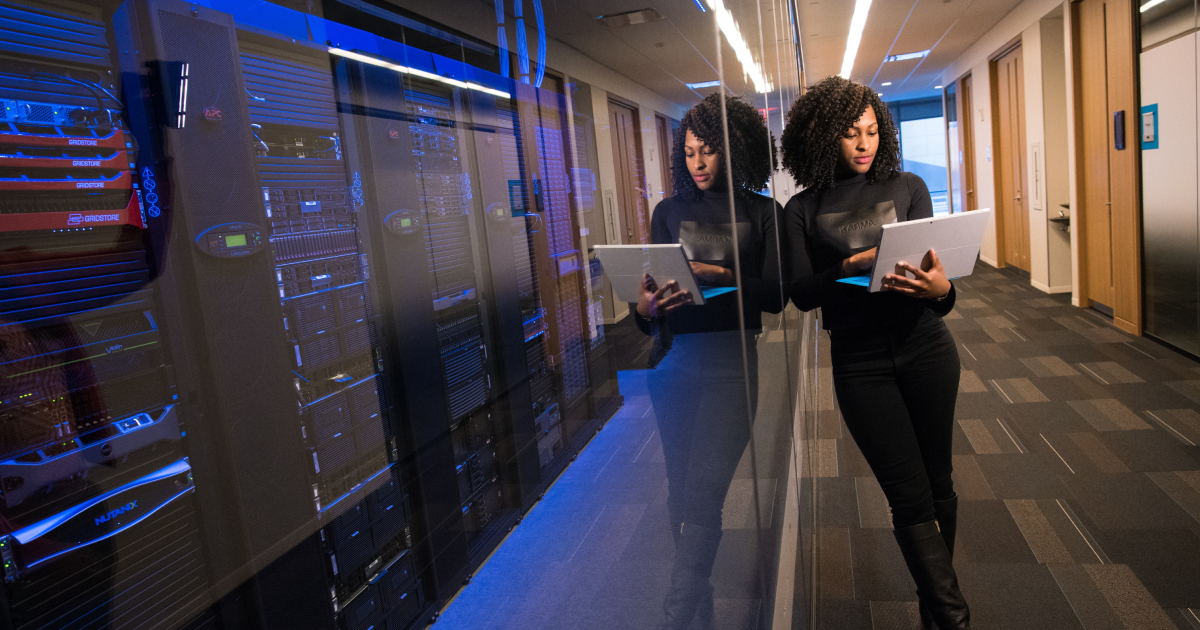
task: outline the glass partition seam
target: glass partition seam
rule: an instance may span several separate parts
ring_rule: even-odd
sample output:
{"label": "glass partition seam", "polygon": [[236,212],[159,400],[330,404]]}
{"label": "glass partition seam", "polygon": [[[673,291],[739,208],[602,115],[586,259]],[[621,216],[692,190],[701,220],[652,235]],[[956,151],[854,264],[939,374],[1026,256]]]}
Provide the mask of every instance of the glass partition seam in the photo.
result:
{"label": "glass partition seam", "polygon": [[[753,436],[754,414],[750,387],[749,358],[744,303],[745,295],[741,273],[740,248],[737,233],[737,219],[732,168],[733,163],[729,138],[729,130],[727,106],[725,93],[725,77],[723,63],[722,35],[716,12],[714,12],[714,34],[717,51],[718,73],[721,84],[720,108],[723,137],[726,188],[729,192],[730,227],[733,232],[732,243],[732,256],[734,264],[734,275],[738,292],[737,307],[739,330],[739,339],[742,357],[743,383],[745,394],[748,429]],[[762,531],[762,519],[757,475],[752,477],[754,514],[757,533]],[[751,438],[749,445],[751,471],[758,471],[755,442]],[[760,594],[767,593],[763,573],[760,569],[757,573]]]}

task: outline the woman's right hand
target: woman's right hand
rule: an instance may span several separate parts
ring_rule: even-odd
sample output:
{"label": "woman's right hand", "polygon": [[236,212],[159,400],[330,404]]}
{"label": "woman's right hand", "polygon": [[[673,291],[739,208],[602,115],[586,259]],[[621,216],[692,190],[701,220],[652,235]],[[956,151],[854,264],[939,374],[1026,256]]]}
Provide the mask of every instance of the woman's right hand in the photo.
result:
{"label": "woman's right hand", "polygon": [[866,272],[869,272],[874,264],[877,248],[872,249],[856,254],[842,261],[842,277],[847,277],[861,275]]}
{"label": "woman's right hand", "polygon": [[637,309],[638,314],[647,319],[668,313],[684,305],[693,304],[692,296],[689,291],[679,289],[678,283],[674,280],[669,281],[660,288],[654,279],[648,274],[644,274]]}

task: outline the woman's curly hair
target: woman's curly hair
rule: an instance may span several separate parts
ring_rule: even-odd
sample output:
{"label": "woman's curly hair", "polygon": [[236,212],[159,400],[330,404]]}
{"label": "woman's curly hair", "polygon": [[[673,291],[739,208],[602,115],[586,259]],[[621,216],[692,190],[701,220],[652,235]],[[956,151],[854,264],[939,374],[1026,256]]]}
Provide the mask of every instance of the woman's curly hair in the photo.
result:
{"label": "woman's curly hair", "polygon": [[[763,118],[753,106],[740,98],[727,96],[725,101],[729,128],[732,175],[735,196],[745,196],[764,189],[773,169],[775,160],[773,138],[766,128]],[[684,199],[699,200],[703,194],[690,175],[684,149],[687,131],[691,131],[699,139],[717,151],[724,168],[725,153],[724,136],[722,128],[720,94],[711,94],[685,114],[675,135],[672,153],[672,162],[674,194]],[[722,170],[718,184],[724,184],[724,172]]]}
{"label": "woman's curly hair", "polygon": [[879,127],[879,143],[874,160],[866,175],[867,181],[874,182],[889,179],[901,170],[902,165],[897,130],[887,107],[872,89],[840,77],[832,76],[821,81],[811,88],[794,103],[788,112],[782,137],[783,166],[801,186],[821,191],[831,187],[841,157],[840,138],[863,114],[868,106],[873,108]]}

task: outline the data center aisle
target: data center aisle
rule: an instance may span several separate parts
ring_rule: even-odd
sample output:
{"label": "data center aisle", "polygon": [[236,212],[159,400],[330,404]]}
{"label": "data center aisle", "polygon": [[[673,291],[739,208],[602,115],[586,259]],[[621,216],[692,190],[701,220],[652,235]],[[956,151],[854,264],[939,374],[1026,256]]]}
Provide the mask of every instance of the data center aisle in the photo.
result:
{"label": "data center aisle", "polygon": [[[1148,341],[1122,333],[1093,312],[1070,306],[1067,295],[1046,296],[1016,276],[981,265],[971,277],[958,281],[958,303],[947,322],[958,341],[963,367],[955,431],[955,479],[961,502],[955,562],[964,592],[972,606],[973,626],[993,630],[1075,629],[1200,630],[1200,446],[1200,365]],[[817,579],[821,629],[895,630],[919,627],[915,594],[890,529],[890,516],[882,492],[834,409],[828,362],[824,356],[822,407],[814,468],[818,477]]]}
{"label": "data center aisle", "polygon": [[[620,387],[626,403],[584,449],[466,586],[442,613],[434,628],[470,630],[589,630],[594,629],[651,630],[658,627],[675,554],[667,512],[667,482],[661,441],[646,384],[648,369],[620,371]],[[717,628],[757,628],[761,593],[756,557],[773,557],[772,536],[759,533],[768,530],[784,484],[753,477],[748,448],[741,460],[725,504],[724,533],[713,573]],[[755,423],[755,444],[788,443],[778,432],[790,429],[779,420],[786,415],[762,403]],[[781,358],[784,347],[782,332],[759,336],[759,357]],[[779,374],[761,378],[760,391],[785,391],[784,369]],[[754,488],[760,491],[761,519],[754,517]],[[781,456],[758,449],[758,463]]]}

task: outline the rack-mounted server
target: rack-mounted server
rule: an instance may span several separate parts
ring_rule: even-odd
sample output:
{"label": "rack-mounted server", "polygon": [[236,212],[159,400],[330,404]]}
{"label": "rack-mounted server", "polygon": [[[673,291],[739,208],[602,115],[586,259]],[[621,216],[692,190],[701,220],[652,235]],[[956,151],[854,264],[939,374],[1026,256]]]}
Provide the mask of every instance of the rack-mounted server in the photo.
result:
{"label": "rack-mounted server", "polygon": [[151,284],[159,262],[147,247],[147,212],[159,212],[154,183],[139,176],[128,119],[116,79],[111,35],[101,8],[66,2],[38,4],[0,1],[5,27],[0,33],[0,547],[6,606],[0,614],[7,628],[163,628],[205,624],[209,579],[203,563],[191,462],[180,445],[184,431],[160,314]]}

